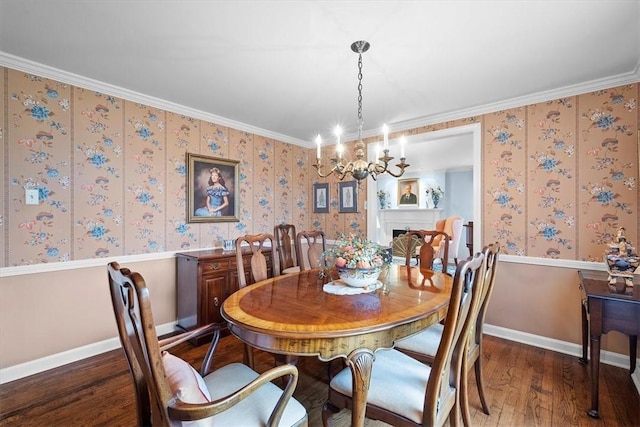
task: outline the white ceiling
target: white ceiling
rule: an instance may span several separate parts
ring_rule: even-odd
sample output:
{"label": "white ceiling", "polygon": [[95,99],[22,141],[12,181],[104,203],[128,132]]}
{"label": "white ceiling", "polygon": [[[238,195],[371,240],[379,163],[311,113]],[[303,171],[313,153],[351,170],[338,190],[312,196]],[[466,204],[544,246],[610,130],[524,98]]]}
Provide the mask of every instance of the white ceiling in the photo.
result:
{"label": "white ceiling", "polygon": [[337,123],[352,137],[357,131],[357,55],[349,49],[352,42],[363,39],[371,43],[371,49],[363,55],[363,100],[364,136],[380,133],[380,126],[386,122],[394,130],[405,129],[419,122],[429,123],[520,105],[640,80],[640,1],[180,1],[0,0],[0,61],[19,69],[34,65],[56,72],[78,76],[116,92],[128,91],[219,118],[219,124],[239,123],[252,126],[260,133],[309,147],[319,132],[327,139]]}

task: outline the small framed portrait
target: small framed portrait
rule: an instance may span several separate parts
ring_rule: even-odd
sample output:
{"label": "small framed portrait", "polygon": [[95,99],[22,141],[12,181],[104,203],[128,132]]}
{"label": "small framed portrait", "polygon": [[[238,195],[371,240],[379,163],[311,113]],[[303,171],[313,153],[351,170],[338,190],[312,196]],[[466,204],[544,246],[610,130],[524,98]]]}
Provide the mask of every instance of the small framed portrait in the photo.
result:
{"label": "small framed portrait", "polygon": [[419,206],[419,184],[417,179],[406,179],[402,180],[398,180],[398,207],[406,207],[410,206],[415,207]]}
{"label": "small framed portrait", "polygon": [[186,163],[187,167],[187,222],[192,223],[215,222],[239,222],[239,161],[187,153]]}
{"label": "small framed portrait", "polygon": [[338,187],[339,209],[339,213],[358,213],[357,206],[358,208],[357,193],[356,184],[355,180],[350,182],[342,182],[338,183]]}
{"label": "small framed portrait", "polygon": [[329,183],[314,183],[313,186],[313,213],[329,213]]}

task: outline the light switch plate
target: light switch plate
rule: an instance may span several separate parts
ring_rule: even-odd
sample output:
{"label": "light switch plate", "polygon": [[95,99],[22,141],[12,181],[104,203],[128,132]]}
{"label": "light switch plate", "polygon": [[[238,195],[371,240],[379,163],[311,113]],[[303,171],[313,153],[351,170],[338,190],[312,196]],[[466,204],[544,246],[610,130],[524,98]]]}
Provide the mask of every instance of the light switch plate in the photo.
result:
{"label": "light switch plate", "polygon": [[38,190],[36,189],[26,189],[25,192],[25,203],[28,205],[35,205],[39,204],[39,197]]}

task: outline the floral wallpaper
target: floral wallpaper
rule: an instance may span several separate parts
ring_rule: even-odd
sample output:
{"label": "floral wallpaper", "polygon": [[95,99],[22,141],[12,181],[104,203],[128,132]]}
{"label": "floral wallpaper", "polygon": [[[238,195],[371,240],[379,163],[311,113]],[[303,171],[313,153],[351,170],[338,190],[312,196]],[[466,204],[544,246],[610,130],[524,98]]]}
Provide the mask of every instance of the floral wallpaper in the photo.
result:
{"label": "floral wallpaper", "polygon": [[639,84],[633,84],[484,115],[484,204],[484,241],[502,241],[506,246],[506,254],[591,261],[601,261],[606,244],[612,241],[616,229],[622,226],[626,228],[628,238],[638,245],[638,164],[639,156],[637,99]]}
{"label": "floral wallpaper", "polygon": [[[366,234],[366,182],[358,192],[358,213],[338,214],[338,179],[329,177],[330,212],[324,215],[312,212],[312,184],[319,181],[312,166],[316,151],[309,149],[17,71],[0,67],[1,161],[4,184],[0,207],[1,267],[221,246],[220,240],[250,233],[273,232],[274,223],[293,223],[297,229],[323,229],[330,240],[340,233]],[[600,261],[606,244],[619,226],[625,226],[628,238],[638,245],[638,83],[402,131],[412,135],[473,123],[482,123],[483,242],[501,241],[507,254],[561,259]],[[188,152],[240,161],[240,221],[227,223],[186,223],[186,156]],[[37,188],[41,202],[37,205],[25,205],[24,188]],[[347,153],[353,150],[352,142],[348,142]]]}
{"label": "floral wallpaper", "polygon": [[[249,233],[273,232],[275,223],[294,223],[299,230],[309,229],[308,149],[151,107],[6,68],[0,68],[2,94],[0,102],[4,113],[0,135],[3,145],[0,156],[5,183],[0,208],[1,267],[222,246],[221,240]],[[186,152],[240,161],[240,209],[240,222],[195,224],[186,222]],[[41,202],[37,205],[25,205],[25,188],[36,188]]]}

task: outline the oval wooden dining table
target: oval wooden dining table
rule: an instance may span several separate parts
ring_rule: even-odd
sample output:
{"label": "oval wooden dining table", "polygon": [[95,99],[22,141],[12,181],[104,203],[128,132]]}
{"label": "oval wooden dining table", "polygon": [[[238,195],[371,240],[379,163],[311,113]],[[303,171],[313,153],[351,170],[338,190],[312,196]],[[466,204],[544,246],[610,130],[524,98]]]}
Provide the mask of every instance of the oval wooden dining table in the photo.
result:
{"label": "oval wooden dining table", "polygon": [[393,347],[396,340],[409,336],[443,319],[446,313],[451,292],[452,278],[445,274],[402,265],[391,265],[381,274],[379,288],[370,292],[353,295],[338,295],[325,292],[322,285],[331,281],[331,273],[322,275],[321,270],[315,269],[277,276],[240,289],[225,300],[221,308],[221,313],[231,333],[250,346],[277,354],[304,356],[317,356],[320,360],[327,361],[338,358],[344,358],[355,379],[352,418],[352,426],[364,426],[367,395],[371,372],[376,350]]}

